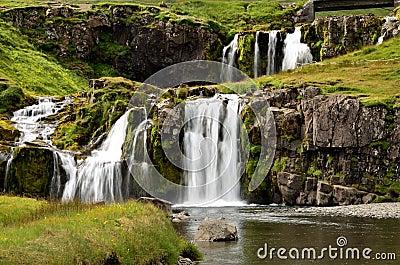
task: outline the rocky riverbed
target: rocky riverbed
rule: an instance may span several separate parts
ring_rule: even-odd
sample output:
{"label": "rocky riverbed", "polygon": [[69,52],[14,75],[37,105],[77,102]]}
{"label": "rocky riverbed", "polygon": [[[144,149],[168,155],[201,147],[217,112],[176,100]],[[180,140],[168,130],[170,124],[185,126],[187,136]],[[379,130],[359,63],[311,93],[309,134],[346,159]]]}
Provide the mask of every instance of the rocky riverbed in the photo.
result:
{"label": "rocky riverbed", "polygon": [[316,216],[331,216],[352,217],[356,217],[375,218],[379,219],[386,218],[400,218],[400,202],[395,203],[378,203],[374,204],[352,205],[345,206],[325,207],[317,207],[297,208],[295,211],[298,213]]}

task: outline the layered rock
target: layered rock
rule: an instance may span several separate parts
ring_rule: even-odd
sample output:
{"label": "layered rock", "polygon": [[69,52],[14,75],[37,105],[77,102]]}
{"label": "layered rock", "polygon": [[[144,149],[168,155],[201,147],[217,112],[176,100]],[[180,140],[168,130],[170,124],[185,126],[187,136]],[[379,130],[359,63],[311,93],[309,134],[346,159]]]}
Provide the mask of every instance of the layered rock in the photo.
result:
{"label": "layered rock", "polygon": [[[319,88],[308,87],[300,89],[292,89],[276,91],[263,90],[254,94],[253,99],[261,98],[268,101],[274,114],[277,134],[277,145],[274,166],[265,181],[271,183],[277,178],[279,191],[268,186],[261,185],[259,190],[254,191],[264,194],[263,201],[257,201],[258,197],[246,197],[252,201],[267,203],[276,202],[273,198],[282,197],[282,202],[291,205],[297,204],[304,205],[338,205],[368,203],[374,200],[377,196],[384,195],[396,201],[399,196],[399,192],[395,185],[399,180],[400,171],[398,166],[399,160],[399,126],[400,116],[399,111],[383,105],[378,105],[367,107],[362,105],[357,98],[341,95],[321,96]],[[259,132],[256,125],[247,130],[250,141],[256,139]],[[257,159],[250,156],[250,164]],[[246,183],[242,181],[243,189],[247,188]]]}

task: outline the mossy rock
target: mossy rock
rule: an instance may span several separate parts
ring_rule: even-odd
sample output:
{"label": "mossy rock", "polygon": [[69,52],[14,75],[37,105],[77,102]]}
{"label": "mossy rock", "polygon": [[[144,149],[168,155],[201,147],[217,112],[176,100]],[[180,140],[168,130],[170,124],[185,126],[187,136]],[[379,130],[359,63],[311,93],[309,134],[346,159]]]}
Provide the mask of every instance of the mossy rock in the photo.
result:
{"label": "mossy rock", "polygon": [[17,147],[14,152],[14,156],[11,165],[9,178],[6,187],[6,191],[17,194],[21,194],[44,197],[49,195],[49,187],[53,176],[54,166],[54,162],[53,151],[47,148],[27,146],[23,147]]}
{"label": "mossy rock", "polygon": [[0,120],[0,141],[5,141],[12,142],[17,141],[20,136],[20,132],[14,127],[13,127],[11,122],[4,120]]}

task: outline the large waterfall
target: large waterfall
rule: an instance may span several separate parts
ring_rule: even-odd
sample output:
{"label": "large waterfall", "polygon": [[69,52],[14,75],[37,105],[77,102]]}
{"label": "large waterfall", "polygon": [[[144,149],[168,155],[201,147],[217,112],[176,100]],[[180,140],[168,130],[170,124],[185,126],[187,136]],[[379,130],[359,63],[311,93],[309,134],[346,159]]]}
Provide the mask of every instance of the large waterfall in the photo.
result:
{"label": "large waterfall", "polygon": [[296,28],[294,32],[288,34],[285,40],[284,57],[282,67],[283,71],[290,69],[294,69],[299,66],[311,63],[313,58],[309,47],[305,44],[301,42],[301,32],[300,28]]}
{"label": "large waterfall", "polygon": [[185,106],[185,120],[186,124],[183,141],[185,158],[184,162],[185,172],[185,179],[188,186],[193,187],[195,192],[188,192],[185,204],[191,205],[212,204],[218,200],[217,204],[221,203],[225,205],[234,202],[240,201],[240,188],[238,184],[239,178],[240,151],[239,144],[238,96],[234,95],[228,96],[216,96],[210,99],[201,99],[187,102]]}

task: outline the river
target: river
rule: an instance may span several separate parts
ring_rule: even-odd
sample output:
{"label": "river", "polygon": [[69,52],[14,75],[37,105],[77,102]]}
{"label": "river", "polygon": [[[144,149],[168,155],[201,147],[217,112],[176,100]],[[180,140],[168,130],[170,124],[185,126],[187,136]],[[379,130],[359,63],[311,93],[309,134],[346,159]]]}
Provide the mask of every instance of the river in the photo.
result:
{"label": "river", "polygon": [[[309,216],[296,212],[296,208],[290,207],[281,207],[263,206],[251,207],[246,207],[194,208],[183,208],[191,214],[191,220],[174,225],[181,235],[189,240],[193,240],[195,232],[203,219],[208,216],[215,218],[224,217],[226,221],[237,227],[239,239],[237,242],[194,242],[204,255],[204,260],[198,263],[202,265],[209,264],[278,264],[282,265],[291,264],[301,265],[310,264],[346,264],[350,265],[361,264],[399,264],[400,254],[400,227],[398,219],[381,219],[346,217]],[[377,260],[380,257],[392,258],[390,253],[394,253],[397,260]],[[284,248],[281,253],[281,257],[287,257],[287,259],[280,259],[276,251],[280,248]],[[323,253],[323,257],[319,259],[322,248],[328,248]],[[316,250],[316,259],[313,259],[313,254],[311,248]],[[266,243],[268,248],[266,257],[262,259],[265,254]],[[356,259],[357,255],[355,248],[359,250],[359,259]],[[295,258],[297,249],[299,253],[299,259]],[[271,248],[275,248],[271,257],[270,253]],[[311,259],[307,258],[310,250]],[[302,259],[303,250],[305,259]],[[258,251],[261,257],[257,256]]]}

